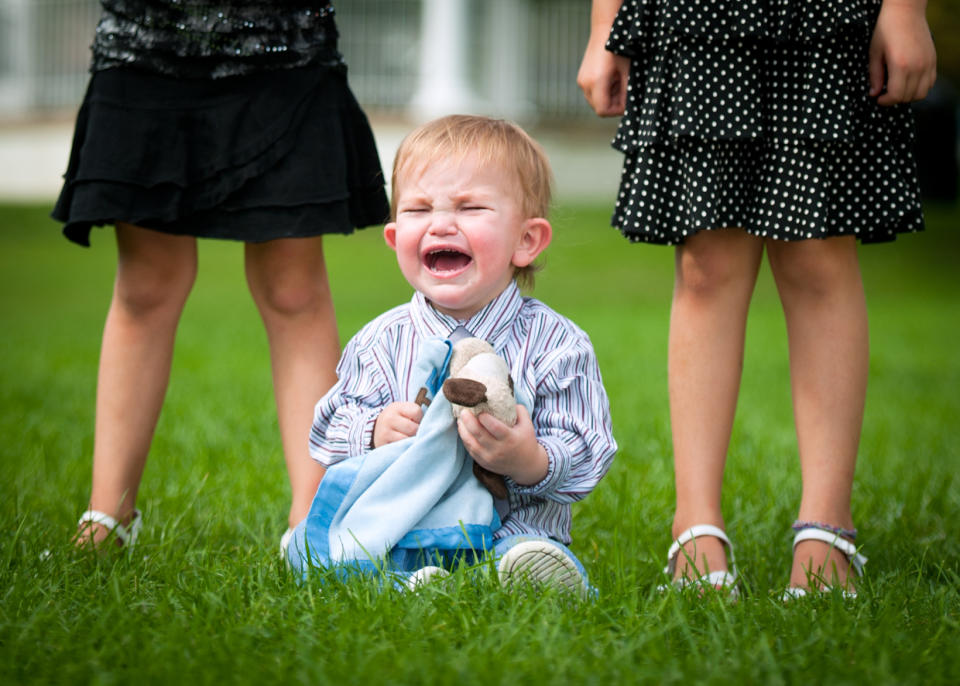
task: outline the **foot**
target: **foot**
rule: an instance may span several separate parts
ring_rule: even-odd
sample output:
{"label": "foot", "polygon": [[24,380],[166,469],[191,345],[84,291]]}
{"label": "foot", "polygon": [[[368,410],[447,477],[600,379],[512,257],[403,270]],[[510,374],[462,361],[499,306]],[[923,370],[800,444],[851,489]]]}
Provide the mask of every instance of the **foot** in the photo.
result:
{"label": "foot", "polygon": [[78,523],[78,529],[74,539],[74,544],[78,547],[89,547],[98,551],[111,543],[120,548],[133,548],[142,525],[142,513],[138,510],[134,509],[119,521],[113,517],[103,512],[95,510],[88,510],[83,513]]}
{"label": "foot", "polygon": [[436,580],[449,577],[450,573],[445,569],[435,566],[425,566],[412,573],[406,580],[406,588],[411,591],[416,591],[429,583]]}
{"label": "foot", "polygon": [[827,586],[840,588],[850,591],[855,591],[849,560],[830,545],[820,541],[805,541],[798,544],[794,551],[790,582],[791,587],[808,589],[813,588],[820,590]]}
{"label": "foot", "polygon": [[854,578],[861,575],[866,558],[858,552],[853,541],[826,529],[812,527],[799,530],[794,540],[794,553],[790,584],[784,596],[794,598],[805,596],[808,592],[820,592],[838,589],[847,597],[856,597]]}
{"label": "foot", "polygon": [[729,572],[725,544],[718,538],[708,535],[702,535],[690,540],[682,545],[678,555],[673,577],[674,581],[684,579],[690,580],[699,578],[713,572]]}
{"label": "foot", "polygon": [[[664,571],[671,579],[674,586],[681,588],[690,585],[706,588],[711,587],[719,591],[727,591],[733,597],[738,596],[737,583],[737,575],[732,546],[724,531],[716,526],[701,524],[689,528],[679,534],[668,552],[668,563]],[[664,590],[668,587],[660,587]]]}
{"label": "foot", "polygon": [[286,561],[288,558],[288,550],[290,541],[294,533],[294,527],[288,527],[281,537],[279,547],[279,552],[281,559]]}
{"label": "foot", "polygon": [[534,540],[522,542],[508,549],[498,562],[498,572],[502,585],[509,587],[518,583],[528,583],[549,586],[561,591],[585,595],[588,589],[586,581],[576,562],[560,548],[548,541]]}

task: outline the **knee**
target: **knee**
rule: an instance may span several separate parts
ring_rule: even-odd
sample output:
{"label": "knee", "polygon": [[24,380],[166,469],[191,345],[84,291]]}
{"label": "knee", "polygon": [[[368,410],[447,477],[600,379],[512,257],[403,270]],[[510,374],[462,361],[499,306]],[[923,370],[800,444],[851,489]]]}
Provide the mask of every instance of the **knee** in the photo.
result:
{"label": "knee", "polygon": [[275,272],[260,279],[247,279],[254,299],[261,311],[281,316],[290,317],[313,311],[329,302],[331,297],[324,274],[308,273]]}
{"label": "knee", "polygon": [[845,285],[859,281],[859,267],[855,250],[838,249],[835,245],[810,244],[803,246],[780,246],[779,251],[770,251],[770,265],[779,290],[783,293],[802,296],[819,297],[844,289]]}
{"label": "knee", "polygon": [[684,250],[678,254],[676,269],[676,291],[678,296],[702,300],[709,300],[723,295],[740,285],[746,276],[741,266],[734,261],[726,259],[722,253],[697,252]]}
{"label": "knee", "polygon": [[114,293],[114,304],[122,309],[128,315],[135,318],[172,315],[178,316],[191,290],[196,277],[196,262],[185,262],[163,265],[159,264],[143,265],[132,267],[121,265],[118,270]]}

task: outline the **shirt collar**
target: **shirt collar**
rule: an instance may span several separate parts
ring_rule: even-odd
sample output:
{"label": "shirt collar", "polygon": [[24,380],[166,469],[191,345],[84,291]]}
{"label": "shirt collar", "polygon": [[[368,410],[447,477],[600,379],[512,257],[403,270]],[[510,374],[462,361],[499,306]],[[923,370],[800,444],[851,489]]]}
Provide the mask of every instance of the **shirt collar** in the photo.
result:
{"label": "shirt collar", "polygon": [[488,341],[498,349],[502,347],[501,340],[507,335],[523,304],[523,298],[515,282],[511,280],[505,289],[494,299],[466,321],[462,321],[436,310],[420,292],[415,292],[411,302],[410,311],[414,326],[420,336],[426,338],[438,336],[445,337],[459,325],[463,325],[477,337]]}

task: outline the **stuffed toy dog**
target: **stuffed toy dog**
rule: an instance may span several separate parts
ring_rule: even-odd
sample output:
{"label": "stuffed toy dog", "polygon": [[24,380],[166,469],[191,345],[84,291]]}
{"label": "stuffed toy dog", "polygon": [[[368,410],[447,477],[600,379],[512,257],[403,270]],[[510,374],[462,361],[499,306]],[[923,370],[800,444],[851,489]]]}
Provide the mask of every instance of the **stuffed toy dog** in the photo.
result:
{"label": "stuffed toy dog", "polygon": [[[513,382],[506,362],[494,352],[493,347],[484,340],[476,338],[464,338],[453,345],[448,377],[443,385],[444,396],[451,402],[455,419],[466,409],[478,415],[486,411],[509,426],[513,426],[517,420],[516,401]],[[473,471],[478,480],[497,498],[506,499],[508,494],[503,476],[490,471],[474,462]]]}

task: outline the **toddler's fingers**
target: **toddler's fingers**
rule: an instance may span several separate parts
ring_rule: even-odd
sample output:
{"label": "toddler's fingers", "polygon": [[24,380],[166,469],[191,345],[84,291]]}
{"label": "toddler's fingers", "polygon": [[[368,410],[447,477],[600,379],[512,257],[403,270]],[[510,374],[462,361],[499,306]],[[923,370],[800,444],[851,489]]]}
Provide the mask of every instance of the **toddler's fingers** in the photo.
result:
{"label": "toddler's fingers", "polygon": [[419,427],[419,421],[415,421],[407,418],[401,418],[394,428],[402,437],[410,437],[415,435]]}
{"label": "toddler's fingers", "polygon": [[413,402],[402,402],[397,404],[397,410],[399,415],[417,424],[421,421],[423,413],[421,406]]}
{"label": "toddler's fingers", "polygon": [[489,413],[482,413],[476,417],[478,422],[494,439],[501,440],[507,437],[510,428],[500,420]]}

